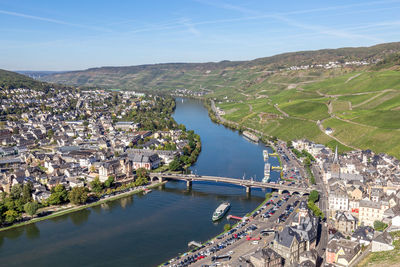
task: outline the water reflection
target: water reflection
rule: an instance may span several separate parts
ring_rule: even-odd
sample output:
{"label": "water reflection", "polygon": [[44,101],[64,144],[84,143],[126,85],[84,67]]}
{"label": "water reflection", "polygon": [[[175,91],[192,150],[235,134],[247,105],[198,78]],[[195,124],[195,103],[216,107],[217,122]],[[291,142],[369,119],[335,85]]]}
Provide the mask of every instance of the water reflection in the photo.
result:
{"label": "water reflection", "polygon": [[40,237],[40,231],[36,224],[30,224],[26,226],[25,227],[26,233],[26,237],[29,239],[36,239]]}
{"label": "water reflection", "polygon": [[101,205],[97,205],[92,207],[91,206],[91,210],[92,210],[97,214],[101,214],[102,210],[102,209]]}
{"label": "water reflection", "polygon": [[88,221],[89,217],[89,216],[91,212],[89,209],[85,209],[78,212],[71,213],[69,216],[72,222],[75,226],[79,226],[84,224],[84,223]]}
{"label": "water reflection", "polygon": [[1,232],[0,235],[0,236],[5,237],[9,239],[17,239],[22,235],[23,235],[25,229],[23,228],[25,227],[17,227],[10,230]]}
{"label": "water reflection", "polygon": [[68,216],[68,214],[60,216],[58,216],[50,219],[52,222],[57,223],[62,223]]}
{"label": "water reflection", "polygon": [[133,204],[133,195],[125,197],[121,199],[120,198],[120,203],[122,208],[125,209],[129,207]]}

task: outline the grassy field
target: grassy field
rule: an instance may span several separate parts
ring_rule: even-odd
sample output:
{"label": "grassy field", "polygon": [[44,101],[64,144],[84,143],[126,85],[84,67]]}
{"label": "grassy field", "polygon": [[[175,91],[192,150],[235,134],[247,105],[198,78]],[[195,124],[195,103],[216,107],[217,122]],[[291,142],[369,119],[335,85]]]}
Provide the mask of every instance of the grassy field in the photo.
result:
{"label": "grassy field", "polygon": [[315,101],[306,101],[302,100],[302,101],[291,102],[286,104],[279,105],[280,108],[290,115],[294,117],[298,117],[313,120],[321,120],[329,117],[328,110],[327,106],[325,104]]}
{"label": "grassy field", "polygon": [[[368,255],[365,259],[358,264],[358,267],[368,267],[373,266],[377,267],[396,266],[400,266],[400,240],[395,240],[393,243],[396,249],[389,251],[377,252],[373,252]],[[391,233],[392,236],[396,238],[400,237],[400,231]]]}

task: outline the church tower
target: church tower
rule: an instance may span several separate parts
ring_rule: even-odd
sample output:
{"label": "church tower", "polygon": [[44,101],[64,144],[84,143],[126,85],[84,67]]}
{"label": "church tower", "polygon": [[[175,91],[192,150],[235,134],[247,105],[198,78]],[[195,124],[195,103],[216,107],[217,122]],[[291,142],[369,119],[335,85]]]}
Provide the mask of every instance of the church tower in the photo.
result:
{"label": "church tower", "polygon": [[336,145],[335,153],[332,164],[331,165],[331,172],[332,174],[336,174],[337,177],[340,177],[340,164],[338,154],[338,149]]}

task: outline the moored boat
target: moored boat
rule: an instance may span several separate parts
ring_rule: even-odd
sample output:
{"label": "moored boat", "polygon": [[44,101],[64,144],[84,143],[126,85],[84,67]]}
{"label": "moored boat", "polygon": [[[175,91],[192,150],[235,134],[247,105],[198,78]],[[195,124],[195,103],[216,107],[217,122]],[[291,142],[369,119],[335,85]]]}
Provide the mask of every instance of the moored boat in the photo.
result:
{"label": "moored boat", "polygon": [[263,150],[263,155],[264,161],[267,161],[269,157],[269,155],[268,150]]}
{"label": "moored boat", "polygon": [[216,221],[222,218],[230,208],[231,206],[232,205],[228,202],[222,202],[224,203],[220,204],[214,212],[212,218],[213,221]]}

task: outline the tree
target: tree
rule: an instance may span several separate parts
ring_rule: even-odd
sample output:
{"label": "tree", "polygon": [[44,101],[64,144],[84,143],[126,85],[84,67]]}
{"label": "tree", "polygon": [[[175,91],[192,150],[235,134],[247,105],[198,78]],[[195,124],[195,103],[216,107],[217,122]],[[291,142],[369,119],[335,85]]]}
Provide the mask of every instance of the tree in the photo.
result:
{"label": "tree", "polygon": [[229,231],[231,229],[231,225],[229,224],[225,224],[224,227],[224,231]]}
{"label": "tree", "polygon": [[389,226],[381,221],[377,220],[375,221],[374,222],[374,229],[377,231],[382,231],[386,229]]}
{"label": "tree", "polygon": [[308,157],[303,160],[303,164],[306,166],[310,166],[311,165],[311,161]]}
{"label": "tree", "polygon": [[22,197],[21,195],[22,201],[23,203],[27,203],[31,201],[32,199],[32,194],[33,186],[31,182],[27,182],[29,183],[24,184],[22,190]]}
{"label": "tree", "polygon": [[18,219],[20,215],[19,214],[17,211],[13,210],[6,210],[8,211],[4,212],[5,217],[5,221],[8,223],[12,223]]}
{"label": "tree", "polygon": [[57,184],[52,190],[52,192],[48,200],[46,201],[51,205],[58,205],[63,203],[67,201],[68,199],[68,193],[65,188],[64,185],[60,184]]}
{"label": "tree", "polygon": [[144,185],[148,183],[149,174],[147,170],[144,168],[140,168],[136,170],[136,172],[137,178],[135,182],[135,185],[138,186]]}
{"label": "tree", "polygon": [[53,129],[49,129],[47,133],[47,137],[50,139],[52,139],[53,135],[54,137],[54,133]]}
{"label": "tree", "polygon": [[318,202],[319,196],[319,195],[318,191],[314,190],[313,189],[310,193],[309,198],[308,196],[308,200],[313,202],[314,204],[317,200]]}
{"label": "tree", "polygon": [[169,168],[171,171],[175,171],[181,169],[181,163],[179,159],[175,158],[174,160],[170,162],[169,167]]}
{"label": "tree", "polygon": [[288,141],[287,144],[287,148],[292,148],[293,146],[293,145],[292,141]]}
{"label": "tree", "polygon": [[265,197],[267,200],[271,198],[272,197],[272,193],[266,193]]}
{"label": "tree", "polygon": [[22,190],[22,186],[19,184],[15,184],[17,185],[14,185],[11,189],[10,195],[11,199],[16,200],[16,199],[20,199],[21,198]]}
{"label": "tree", "polygon": [[96,167],[93,165],[91,165],[90,170],[90,172],[94,173],[96,171]]}
{"label": "tree", "polygon": [[85,204],[87,200],[88,196],[87,193],[87,189],[84,187],[76,187],[72,188],[68,195],[68,200],[69,198],[70,202],[76,205],[78,205]]}
{"label": "tree", "polygon": [[186,130],[186,128],[184,124],[180,124],[178,127],[179,129],[185,132]]}
{"label": "tree", "polygon": [[35,215],[39,207],[39,204],[36,202],[29,202],[24,205],[24,209],[27,214],[31,216]]}
{"label": "tree", "polygon": [[114,177],[113,176],[109,176],[107,180],[104,182],[104,186],[107,188],[109,188],[113,185],[114,181]]}
{"label": "tree", "polygon": [[97,193],[101,192],[103,188],[103,184],[100,181],[98,176],[90,183],[92,190],[92,191]]}
{"label": "tree", "polygon": [[138,168],[136,171],[136,176],[137,174],[138,178],[147,178],[145,179],[149,178],[149,173],[147,169],[143,168]]}

